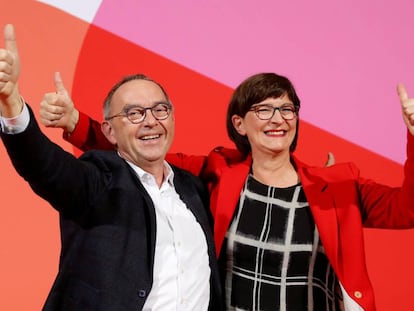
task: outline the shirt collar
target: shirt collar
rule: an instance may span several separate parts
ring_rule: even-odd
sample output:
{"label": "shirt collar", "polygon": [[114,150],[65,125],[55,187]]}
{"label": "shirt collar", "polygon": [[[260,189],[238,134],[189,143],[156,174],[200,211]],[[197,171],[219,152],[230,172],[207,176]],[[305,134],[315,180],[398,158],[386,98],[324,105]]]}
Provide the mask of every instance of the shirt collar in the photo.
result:
{"label": "shirt collar", "polygon": [[[145,182],[148,183],[148,179],[150,178],[154,178],[154,176],[131,162],[126,160],[126,161],[133,169],[136,173],[141,182]],[[165,177],[163,183],[163,184],[167,182],[170,186],[173,186],[174,173],[171,167],[168,163],[168,162],[164,160],[163,163],[164,168],[164,172],[163,172]]]}

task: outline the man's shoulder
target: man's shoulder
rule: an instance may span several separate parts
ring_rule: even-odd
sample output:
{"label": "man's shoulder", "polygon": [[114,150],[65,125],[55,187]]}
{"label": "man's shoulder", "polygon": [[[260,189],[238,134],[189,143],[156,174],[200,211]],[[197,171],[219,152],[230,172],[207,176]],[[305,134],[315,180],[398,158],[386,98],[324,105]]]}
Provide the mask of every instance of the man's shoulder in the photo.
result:
{"label": "man's shoulder", "polygon": [[99,167],[104,167],[108,169],[115,169],[120,167],[118,166],[124,166],[125,162],[118,154],[117,151],[111,150],[97,150],[93,149],[95,150],[90,150],[83,153],[79,158],[79,160],[92,164]]}
{"label": "man's shoulder", "polygon": [[115,150],[103,150],[93,149],[91,150],[86,151],[78,158],[82,159],[89,158],[93,158],[112,159],[119,158],[119,156]]}

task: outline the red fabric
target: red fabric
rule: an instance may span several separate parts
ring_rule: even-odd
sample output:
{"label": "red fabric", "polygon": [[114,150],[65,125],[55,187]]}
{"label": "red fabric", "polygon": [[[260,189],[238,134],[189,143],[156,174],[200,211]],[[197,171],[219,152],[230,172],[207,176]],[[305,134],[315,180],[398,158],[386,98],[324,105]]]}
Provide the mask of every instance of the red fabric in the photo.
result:
{"label": "red fabric", "polygon": [[108,141],[104,135],[101,130],[101,124],[95,120],[92,119],[87,115],[80,111],[79,112],[79,119],[74,131],[70,134],[66,132],[63,133],[63,138],[69,142],[76,147],[83,151],[94,149],[113,150],[114,146]]}
{"label": "red fabric", "polygon": [[79,111],[79,120],[75,127],[74,131],[72,133],[64,132],[63,133],[63,138],[72,144],[80,149],[82,145],[86,142],[89,128],[89,117],[83,113]]}

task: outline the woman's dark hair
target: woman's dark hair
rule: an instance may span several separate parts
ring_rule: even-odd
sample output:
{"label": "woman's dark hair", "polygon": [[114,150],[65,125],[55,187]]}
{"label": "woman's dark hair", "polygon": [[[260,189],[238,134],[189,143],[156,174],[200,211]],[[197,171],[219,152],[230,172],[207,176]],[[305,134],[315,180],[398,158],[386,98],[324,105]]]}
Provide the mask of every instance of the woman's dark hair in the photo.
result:
{"label": "woman's dark hair", "polygon": [[240,135],[233,126],[232,117],[233,115],[237,115],[243,118],[252,106],[268,98],[278,98],[286,94],[293,103],[296,108],[297,114],[297,127],[295,136],[290,147],[290,151],[293,152],[296,147],[298,135],[299,121],[299,114],[300,100],[296,93],[293,84],[286,77],[272,73],[259,73],[248,78],[241,83],[235,90],[230,101],[227,111],[226,123],[228,136],[235,144],[238,150],[245,156],[249,154],[251,150],[250,144],[246,136]]}

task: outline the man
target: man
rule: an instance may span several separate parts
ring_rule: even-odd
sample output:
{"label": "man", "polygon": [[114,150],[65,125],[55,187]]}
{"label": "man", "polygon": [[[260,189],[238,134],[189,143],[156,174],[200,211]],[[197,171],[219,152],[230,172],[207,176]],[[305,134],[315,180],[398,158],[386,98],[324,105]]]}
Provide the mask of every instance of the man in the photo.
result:
{"label": "man", "polygon": [[[2,140],[18,173],[29,182],[34,191],[49,202],[59,212],[62,244],[59,271],[43,310],[221,310],[221,298],[208,205],[208,194],[198,179],[186,172],[170,165],[165,160],[165,156],[172,142],[174,133],[174,111],[166,92],[159,84],[143,75],[127,76],[116,84],[110,91],[104,103],[104,118],[102,129],[107,139],[116,147],[116,151],[90,151],[78,159],[54,144],[40,131],[30,107],[22,100],[18,88],[20,65],[13,25],[6,25],[4,30],[5,48],[0,50],[0,107],[2,114]],[[57,78],[55,94],[61,95],[65,91]],[[53,94],[45,94],[45,101]]]}

